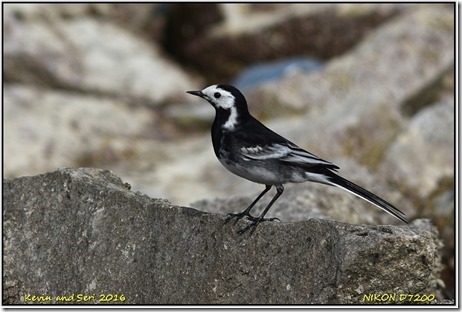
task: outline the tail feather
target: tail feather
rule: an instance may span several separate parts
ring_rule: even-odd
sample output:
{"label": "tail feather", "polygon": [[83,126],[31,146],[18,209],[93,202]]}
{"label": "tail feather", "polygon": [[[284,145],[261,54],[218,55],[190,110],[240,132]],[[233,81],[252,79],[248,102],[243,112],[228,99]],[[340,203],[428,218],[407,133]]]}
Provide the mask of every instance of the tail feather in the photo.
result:
{"label": "tail feather", "polygon": [[343,189],[361,198],[377,206],[398,219],[406,223],[408,223],[404,213],[383,199],[361,187],[346,179],[331,172],[330,171],[329,178],[329,182],[334,185]]}

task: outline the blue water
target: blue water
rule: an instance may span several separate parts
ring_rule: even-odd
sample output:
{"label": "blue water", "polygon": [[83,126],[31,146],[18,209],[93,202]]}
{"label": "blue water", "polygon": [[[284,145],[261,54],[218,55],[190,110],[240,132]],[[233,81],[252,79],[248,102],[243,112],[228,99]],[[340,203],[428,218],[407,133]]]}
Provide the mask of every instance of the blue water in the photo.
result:
{"label": "blue water", "polygon": [[318,70],[324,66],[324,62],[313,58],[295,57],[278,61],[258,64],[250,66],[245,69],[237,76],[233,82],[234,86],[241,90],[246,90],[268,81],[276,80],[283,77],[290,71],[295,70],[303,72],[307,72],[315,70]]}

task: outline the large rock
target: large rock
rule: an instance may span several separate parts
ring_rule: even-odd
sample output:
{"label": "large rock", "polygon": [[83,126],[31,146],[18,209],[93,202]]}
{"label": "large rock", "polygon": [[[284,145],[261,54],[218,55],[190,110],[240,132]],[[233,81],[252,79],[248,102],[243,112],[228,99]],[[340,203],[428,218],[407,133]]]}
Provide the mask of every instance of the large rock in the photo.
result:
{"label": "large rock", "polygon": [[108,17],[98,13],[110,10],[109,6],[103,6],[71,4],[63,5],[9,4],[5,6],[4,59],[4,76],[7,81],[41,85],[54,88],[69,89],[75,91],[100,95],[125,97],[135,101],[154,106],[188,88],[196,82],[172,62],[154,45],[120,27]]}
{"label": "large rock", "polygon": [[441,184],[448,184],[444,181],[454,179],[454,125],[454,97],[450,96],[439,102],[421,111],[415,115],[405,129],[395,140],[387,151],[379,169],[398,185],[409,190],[419,197],[426,200],[439,188]]}
{"label": "large rock", "polygon": [[[284,4],[271,5],[253,4],[223,4],[218,6],[214,4],[199,5],[193,4],[188,5],[180,4],[172,5],[167,16],[165,46],[180,62],[205,76],[209,84],[219,81],[231,81],[244,67],[265,61],[303,55],[308,55],[325,60],[344,53],[358,42],[366,34],[385,21],[405,10],[407,6],[401,5],[372,5],[367,7],[363,5],[327,4]],[[212,58],[207,56],[213,50],[218,57]]]}
{"label": "large rock", "polygon": [[4,89],[5,137],[5,175],[8,177],[39,173],[45,170],[53,170],[63,165],[70,166],[91,162],[91,158],[105,158],[107,163],[113,161],[125,154],[134,154],[136,149],[132,143],[133,137],[138,136],[149,128],[156,116],[146,107],[130,107],[121,99],[102,98],[92,95],[78,94],[66,91],[55,91],[17,84],[13,85],[9,84]]}
{"label": "large rock", "polygon": [[274,222],[261,224],[254,232],[237,235],[236,231],[246,225],[247,221],[224,223],[225,216],[200,212],[190,208],[174,206],[163,200],[154,199],[130,191],[128,185],[108,171],[93,169],[62,169],[55,172],[32,177],[23,177],[4,182],[3,239],[3,286],[5,303],[32,303],[34,299],[42,298],[48,303],[55,303],[58,296],[65,296],[74,303],[85,294],[90,303],[98,303],[101,295],[110,294],[127,303],[156,304],[246,304],[365,303],[378,302],[385,297],[373,295],[392,294],[392,302],[398,302],[403,294],[429,294],[438,296],[439,273],[441,269],[439,252],[440,244],[435,230],[428,221],[415,221],[408,226],[354,225],[316,219],[293,222]]}

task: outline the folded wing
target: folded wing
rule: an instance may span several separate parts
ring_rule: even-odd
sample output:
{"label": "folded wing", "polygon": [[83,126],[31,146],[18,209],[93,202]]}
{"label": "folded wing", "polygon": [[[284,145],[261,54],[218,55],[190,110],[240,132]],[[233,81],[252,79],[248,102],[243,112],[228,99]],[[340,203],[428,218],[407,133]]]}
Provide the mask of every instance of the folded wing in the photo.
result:
{"label": "folded wing", "polygon": [[241,150],[244,160],[276,160],[297,166],[306,167],[320,166],[335,170],[339,168],[339,167],[308,152],[293,144],[287,144],[279,143],[265,146],[256,146],[242,147]]}

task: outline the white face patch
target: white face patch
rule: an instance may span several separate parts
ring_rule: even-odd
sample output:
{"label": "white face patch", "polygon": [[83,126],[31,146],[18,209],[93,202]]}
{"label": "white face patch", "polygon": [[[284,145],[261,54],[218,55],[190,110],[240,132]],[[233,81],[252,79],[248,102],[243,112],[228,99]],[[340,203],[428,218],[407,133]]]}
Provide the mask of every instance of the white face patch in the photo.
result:
{"label": "white face patch", "polygon": [[237,123],[237,119],[238,115],[237,110],[235,104],[235,97],[229,92],[220,88],[216,85],[212,85],[200,91],[206,96],[208,101],[214,106],[218,108],[224,109],[230,112],[228,120],[223,124],[223,128],[229,130],[234,129]]}
{"label": "white face patch", "polygon": [[219,108],[228,109],[235,107],[235,98],[231,93],[220,88],[216,85],[211,85],[201,91],[215,107]]}

